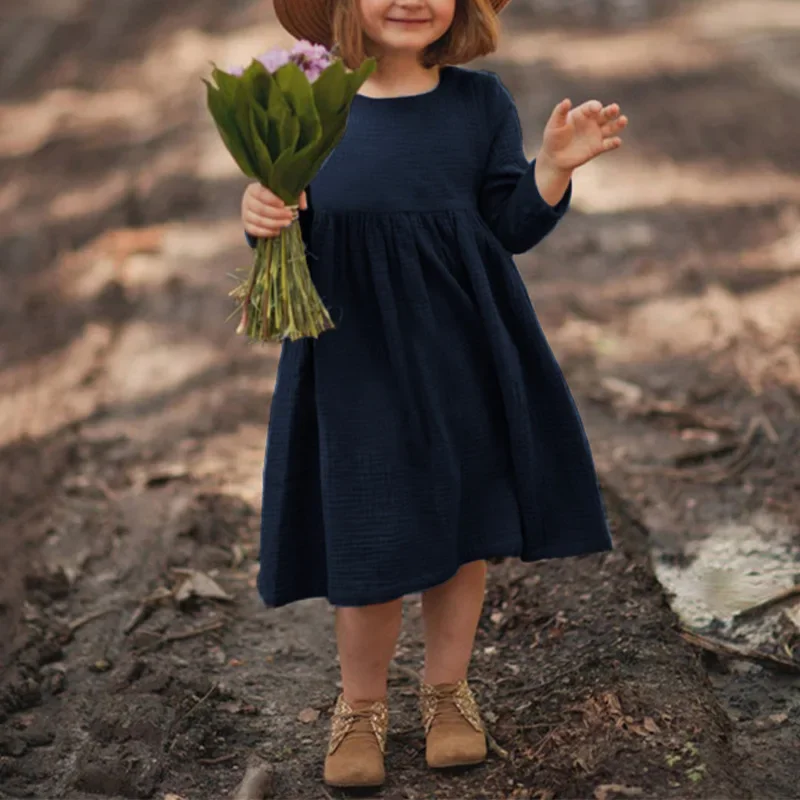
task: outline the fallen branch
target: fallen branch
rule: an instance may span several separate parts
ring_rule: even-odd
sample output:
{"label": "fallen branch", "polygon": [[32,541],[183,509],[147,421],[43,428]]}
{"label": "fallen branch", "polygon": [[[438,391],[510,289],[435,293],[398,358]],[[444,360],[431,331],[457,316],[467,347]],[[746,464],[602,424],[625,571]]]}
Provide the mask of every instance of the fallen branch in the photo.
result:
{"label": "fallen branch", "polygon": [[153,592],[142,600],[130,619],[122,629],[124,634],[128,635],[151,614],[157,604],[166,599],[171,599],[173,596],[173,592],[165,587],[161,587]]}
{"label": "fallen branch", "polygon": [[203,758],[197,759],[198,763],[211,766],[222,764],[234,760],[237,756],[236,752],[213,758]]}
{"label": "fallen branch", "polygon": [[118,607],[111,607],[92,612],[74,620],[68,626],[70,636],[82,627],[92,621],[108,614],[122,610]]}
{"label": "fallen branch", "polygon": [[224,620],[217,620],[215,622],[186,631],[171,633],[159,636],[157,640],[150,645],[146,645],[137,652],[141,653],[152,652],[167,644],[188,639],[218,630],[225,625]]}
{"label": "fallen branch", "polygon": [[755,457],[753,447],[758,433],[762,431],[772,443],[778,442],[779,438],[770,421],[763,415],[757,415],[751,419],[746,432],[737,446],[733,449],[730,461],[722,466],[715,464],[697,468],[662,465],[623,465],[623,469],[630,474],[648,475],[652,474],[675,480],[691,481],[697,483],[720,484],[740,474],[751,464]]}
{"label": "fallen branch", "polygon": [[729,441],[709,446],[700,447],[693,449],[685,450],[673,458],[673,462],[674,466],[680,468],[697,468],[713,459],[718,459],[735,453],[737,449],[737,443]]}
{"label": "fallen branch", "polygon": [[738,612],[734,616],[734,623],[737,623],[794,597],[800,596],[800,584],[796,584],[766,599],[744,609]]}
{"label": "fallen branch", "polygon": [[610,377],[601,380],[601,390],[590,394],[591,399],[603,403],[609,403],[625,417],[665,417],[672,418],[680,428],[699,428],[722,433],[735,431],[735,422],[728,418],[716,417],[692,407],[670,400],[645,399],[643,388],[630,382]]}
{"label": "fallen branch", "polygon": [[179,718],[177,722],[183,722],[190,716],[217,690],[216,683],[196,702],[186,714]]}
{"label": "fallen branch", "polygon": [[215,622],[186,631],[167,634],[161,638],[161,643],[168,643],[187,639],[220,629],[224,626],[224,622],[220,619]]}
{"label": "fallen branch", "polygon": [[485,730],[489,750],[504,760],[509,760],[510,757],[508,751],[501,747],[489,731]]}
{"label": "fallen branch", "polygon": [[681,630],[680,635],[686,642],[702,649],[716,654],[765,664],[781,670],[797,673],[800,673],[800,663],[790,658],[773,654],[765,653],[761,651],[725,642],[707,637],[688,630]]}
{"label": "fallen branch", "polygon": [[541,755],[550,741],[557,736],[565,726],[563,724],[557,726],[552,729],[542,738],[534,751],[530,754],[529,758],[532,762]]}
{"label": "fallen branch", "polygon": [[732,432],[735,428],[734,422],[730,420],[717,418],[695,409],[670,401],[651,401],[640,404],[629,409],[629,413],[643,417],[650,417],[661,416],[674,418],[678,424],[687,427],[703,428],[709,430],[720,432]]}

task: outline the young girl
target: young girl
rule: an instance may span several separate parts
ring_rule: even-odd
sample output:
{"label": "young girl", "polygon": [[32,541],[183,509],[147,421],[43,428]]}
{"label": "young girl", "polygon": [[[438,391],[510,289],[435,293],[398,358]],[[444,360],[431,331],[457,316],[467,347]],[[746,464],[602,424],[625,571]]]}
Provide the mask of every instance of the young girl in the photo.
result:
{"label": "young girl", "polygon": [[[497,13],[509,0],[274,0],[278,19],[292,35],[329,46],[337,44],[350,67],[375,54],[379,67],[355,99],[345,137],[300,201],[300,219],[315,283],[337,326],[316,340],[283,343],[272,407],[264,475],[260,592],[268,606],[324,595],[335,608],[343,691],[336,704],[324,780],[339,788],[382,784],[388,720],[387,675],[401,624],[401,601],[406,594],[422,592],[426,654],[420,699],[430,767],[474,764],[486,759],[486,742],[480,715],[466,678],[484,597],[487,558],[516,556],[526,561],[604,551],[611,546],[590,450],[576,407],[535,315],[525,287],[510,255],[530,250],[554,228],[569,206],[573,170],[618,145],[626,120],[615,105],[559,103],[547,124],[537,160],[527,162],[515,102],[494,74],[454,66],[494,51],[497,41]],[[291,223],[293,211],[263,187],[252,183],[242,199],[242,218],[251,246]]]}

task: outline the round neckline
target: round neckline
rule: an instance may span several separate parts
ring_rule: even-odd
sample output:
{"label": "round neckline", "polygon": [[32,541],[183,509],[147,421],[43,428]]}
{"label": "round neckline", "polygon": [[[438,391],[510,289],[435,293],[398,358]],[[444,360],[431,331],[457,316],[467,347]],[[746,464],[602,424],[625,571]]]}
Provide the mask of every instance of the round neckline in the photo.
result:
{"label": "round neckline", "polygon": [[450,70],[450,66],[441,66],[440,70],[438,83],[431,89],[424,92],[406,95],[402,95],[382,97],[373,97],[357,93],[354,97],[374,103],[386,103],[418,100],[430,97],[436,95],[443,86],[446,76]]}

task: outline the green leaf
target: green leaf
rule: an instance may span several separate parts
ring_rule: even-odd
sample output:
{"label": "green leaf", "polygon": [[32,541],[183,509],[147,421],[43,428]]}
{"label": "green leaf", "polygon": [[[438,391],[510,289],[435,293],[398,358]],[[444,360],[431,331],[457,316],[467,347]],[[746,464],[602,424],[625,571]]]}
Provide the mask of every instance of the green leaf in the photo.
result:
{"label": "green leaf", "polygon": [[364,61],[359,67],[348,75],[349,81],[349,88],[351,93],[348,99],[350,102],[361,87],[376,69],[377,63],[373,57]]}
{"label": "green leaf", "polygon": [[246,147],[252,162],[256,161],[250,126],[250,108],[251,104],[249,87],[245,82],[240,82],[236,85],[233,101],[233,111],[235,120],[241,137]]}
{"label": "green leaf", "polygon": [[236,88],[239,84],[240,78],[225,72],[214,66],[212,72],[212,76],[223,95],[231,100],[234,97]]}
{"label": "green leaf", "polygon": [[300,124],[298,119],[291,113],[285,117],[279,129],[281,146],[279,158],[275,160],[276,164],[282,158],[294,154],[299,140],[300,130]]}
{"label": "green leaf", "polygon": [[232,107],[226,100],[221,91],[204,80],[207,87],[207,97],[208,107],[218,129],[224,144],[244,174],[253,178],[258,178],[256,162],[251,156],[247,146],[243,140]]}
{"label": "green leaf", "polygon": [[297,145],[298,149],[316,141],[322,135],[322,127],[319,116],[316,110],[314,96],[311,85],[300,67],[293,63],[289,63],[275,72],[273,78],[283,94],[285,100],[299,121],[300,129],[300,135]]}
{"label": "green leaf", "polygon": [[268,186],[271,182],[273,167],[273,162],[269,152],[262,138],[257,121],[257,117],[258,109],[253,105],[250,110],[250,120],[251,134],[261,182]]}
{"label": "green leaf", "polygon": [[268,147],[268,143],[270,127],[270,120],[265,110],[257,104],[251,104],[251,112],[255,117],[256,129],[262,142]]}
{"label": "green leaf", "polygon": [[348,74],[341,60],[336,60],[327,68],[321,74],[312,86],[316,109],[324,127],[326,121],[336,116],[346,104],[348,85]]}
{"label": "green leaf", "polygon": [[271,92],[279,90],[270,72],[259,62],[254,60],[248,69],[247,75],[248,85],[250,89],[252,98],[255,102],[263,108],[267,108],[269,103],[269,99]]}
{"label": "green leaf", "polygon": [[308,185],[341,140],[345,132],[353,97],[364,82],[375,69],[375,59],[369,59],[356,71],[348,74],[340,60],[334,63],[311,85],[322,127],[321,136],[313,142],[300,146],[292,159],[283,159],[275,180],[285,187],[289,196],[296,196]]}
{"label": "green leaf", "polygon": [[299,124],[276,83],[273,90],[270,90],[266,112],[269,123],[269,130],[266,143],[274,162],[282,155],[292,137],[292,124],[290,120],[294,120],[299,136]]}
{"label": "green leaf", "polygon": [[263,64],[254,58],[248,66],[244,69],[242,76],[238,80],[247,86],[248,90],[252,94],[253,85],[259,81],[265,74],[270,75]]}
{"label": "green leaf", "polygon": [[274,187],[269,187],[287,203],[295,203],[299,194],[303,187],[299,191],[295,192],[287,180],[286,175],[297,157],[296,148],[299,137],[300,124],[296,117],[291,116],[286,119],[285,132],[288,138],[284,139],[286,146],[282,148],[280,156],[275,160],[272,175]]}

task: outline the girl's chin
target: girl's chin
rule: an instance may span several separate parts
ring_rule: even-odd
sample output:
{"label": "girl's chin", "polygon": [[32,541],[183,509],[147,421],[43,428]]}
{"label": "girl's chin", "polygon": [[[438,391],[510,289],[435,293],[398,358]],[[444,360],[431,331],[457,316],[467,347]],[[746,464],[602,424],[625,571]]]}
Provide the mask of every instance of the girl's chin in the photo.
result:
{"label": "girl's chin", "polygon": [[411,32],[395,31],[384,37],[382,44],[384,48],[392,50],[413,50],[418,52],[426,48],[436,40],[420,31],[409,31]]}

